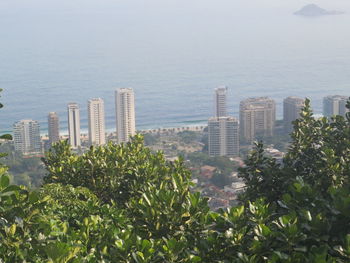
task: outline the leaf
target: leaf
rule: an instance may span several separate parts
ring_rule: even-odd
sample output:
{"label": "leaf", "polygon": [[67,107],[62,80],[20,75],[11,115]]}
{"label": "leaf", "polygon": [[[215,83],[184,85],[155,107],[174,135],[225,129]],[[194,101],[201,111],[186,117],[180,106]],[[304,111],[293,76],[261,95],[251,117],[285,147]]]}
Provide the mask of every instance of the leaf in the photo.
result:
{"label": "leaf", "polygon": [[279,200],[276,202],[278,203],[280,207],[287,209],[288,209],[288,206],[283,202]]}
{"label": "leaf", "polygon": [[148,240],[143,240],[142,243],[142,251],[143,251],[150,248],[152,245],[150,241]]}
{"label": "leaf", "polygon": [[31,192],[29,195],[29,199],[28,199],[30,203],[34,204],[35,203],[39,200],[39,194],[36,192]]}
{"label": "leaf", "polygon": [[51,243],[46,246],[45,251],[49,259],[54,263],[66,263],[70,261],[75,255],[77,255],[81,248],[78,246],[76,246],[61,242],[57,242],[55,243]]}
{"label": "leaf", "polygon": [[16,232],[16,228],[17,228],[16,224],[12,224],[7,230],[6,233],[7,231],[7,235],[12,236],[14,236]]}
{"label": "leaf", "polygon": [[238,207],[237,207],[233,209],[231,210],[233,210],[233,214],[235,218],[241,217],[243,215],[245,207],[244,206],[240,206]]}
{"label": "leaf", "polygon": [[124,240],[119,240],[121,239],[115,241],[115,246],[116,244],[117,248],[122,249],[124,244],[123,241]]}
{"label": "leaf", "polygon": [[278,251],[274,251],[273,253],[278,256],[279,259],[284,260],[288,260],[289,258],[290,257],[286,254],[282,252]]}
{"label": "leaf", "polygon": [[263,224],[261,224],[260,227],[261,227],[263,236],[267,237],[268,236],[270,235],[271,231],[269,227]]}
{"label": "leaf", "polygon": [[312,221],[312,217],[310,211],[306,210],[308,211],[304,211],[304,214],[306,218],[308,221]]}
{"label": "leaf", "polygon": [[145,193],[143,193],[143,197],[146,201],[149,206],[153,206],[152,205],[149,199]]}
{"label": "leaf", "polygon": [[256,208],[250,201],[249,204],[249,209],[252,214],[255,214],[256,210]]}
{"label": "leaf", "polygon": [[9,177],[5,175],[2,175],[0,179],[0,185],[1,189],[3,189],[9,186],[9,181],[10,183]]}
{"label": "leaf", "polygon": [[191,261],[191,262],[198,263],[196,262],[201,262],[202,259],[198,256],[191,255],[190,257]]}
{"label": "leaf", "polygon": [[16,191],[20,191],[22,190],[19,186],[15,185],[9,185],[9,186],[5,188],[2,192],[4,193]]}
{"label": "leaf", "polygon": [[177,242],[175,239],[171,239],[167,241],[167,247],[171,250],[175,250]]}
{"label": "leaf", "polygon": [[189,212],[184,212],[186,213],[183,213],[181,217],[182,217],[182,221],[185,221],[183,222],[188,223],[189,219],[190,221],[191,216]]}

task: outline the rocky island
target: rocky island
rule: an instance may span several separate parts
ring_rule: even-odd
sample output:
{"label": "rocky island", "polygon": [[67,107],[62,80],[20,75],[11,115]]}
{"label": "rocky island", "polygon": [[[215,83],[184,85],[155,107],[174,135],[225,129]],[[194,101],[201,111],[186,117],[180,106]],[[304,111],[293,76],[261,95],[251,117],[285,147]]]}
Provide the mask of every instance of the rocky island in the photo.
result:
{"label": "rocky island", "polygon": [[312,17],[330,15],[337,15],[342,14],[345,12],[337,11],[332,11],[326,10],[314,4],[310,4],[305,6],[298,11],[294,13],[296,15],[308,17]]}

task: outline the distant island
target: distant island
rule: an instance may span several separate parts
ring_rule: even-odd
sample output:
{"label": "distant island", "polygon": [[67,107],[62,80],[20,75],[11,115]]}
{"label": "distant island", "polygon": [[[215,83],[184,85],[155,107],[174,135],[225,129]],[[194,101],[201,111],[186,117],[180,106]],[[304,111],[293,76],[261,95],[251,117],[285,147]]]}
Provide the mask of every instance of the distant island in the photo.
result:
{"label": "distant island", "polygon": [[298,11],[294,13],[296,15],[310,17],[322,16],[329,15],[337,15],[344,14],[344,12],[338,11],[329,11],[322,8],[314,4],[310,4],[305,6]]}

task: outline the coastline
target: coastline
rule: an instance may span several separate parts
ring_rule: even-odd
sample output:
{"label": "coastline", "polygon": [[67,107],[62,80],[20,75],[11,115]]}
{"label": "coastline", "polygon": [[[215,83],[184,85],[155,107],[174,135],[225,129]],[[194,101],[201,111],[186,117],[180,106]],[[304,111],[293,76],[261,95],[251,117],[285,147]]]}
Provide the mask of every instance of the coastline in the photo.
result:
{"label": "coastline", "polygon": [[[150,134],[159,133],[173,132],[176,133],[186,131],[198,131],[196,132],[203,131],[207,126],[207,124],[204,124],[200,125],[192,125],[173,127],[162,127],[151,129],[147,129],[137,130],[137,133],[145,134],[152,133]],[[111,129],[107,129],[106,132],[107,137],[111,137],[116,136],[116,132]],[[82,140],[86,140],[88,139],[88,135],[87,131],[83,130],[85,131],[81,132],[81,136],[80,136]],[[48,135],[46,134],[41,134],[41,138],[42,140],[46,140],[48,139]],[[68,139],[68,133],[64,134],[61,134],[60,137],[62,139]]]}

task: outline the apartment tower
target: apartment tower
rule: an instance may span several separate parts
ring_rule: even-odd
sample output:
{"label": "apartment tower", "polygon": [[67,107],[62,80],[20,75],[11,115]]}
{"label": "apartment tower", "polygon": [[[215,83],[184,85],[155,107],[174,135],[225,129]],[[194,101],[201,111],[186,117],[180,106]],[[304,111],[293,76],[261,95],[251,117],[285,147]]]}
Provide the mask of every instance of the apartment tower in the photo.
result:
{"label": "apartment tower", "polygon": [[329,117],[336,115],[338,115],[345,116],[345,115],[348,111],[347,107],[346,109],[347,100],[350,99],[346,96],[335,95],[331,95],[326,97],[323,99],[323,112],[324,116]]}
{"label": "apartment tower", "polygon": [[239,128],[238,119],[231,117],[213,117],[208,120],[209,146],[209,154],[211,157],[218,156],[239,156]]}
{"label": "apartment tower", "polygon": [[59,141],[60,140],[59,129],[59,118],[56,112],[50,112],[48,115],[48,128],[49,144],[50,146]]}
{"label": "apartment tower", "polygon": [[130,137],[134,136],[136,132],[135,121],[135,110],[134,93],[133,89],[129,88],[122,88],[116,90],[115,95],[116,117],[116,121],[117,143],[129,142]]}
{"label": "apartment tower", "polygon": [[226,86],[222,86],[215,89],[215,117],[226,117],[227,115],[227,88]]}
{"label": "apartment tower", "polygon": [[105,120],[104,103],[103,99],[99,98],[95,98],[88,101],[88,113],[89,135],[89,141],[91,145],[103,145],[106,143],[105,134]]}
{"label": "apartment tower", "polygon": [[276,108],[274,100],[266,97],[261,97],[257,98],[250,98],[240,102],[240,127],[241,135],[246,141],[250,142],[254,140],[258,136],[272,136],[274,132],[275,123],[276,117]]}
{"label": "apartment tower", "polygon": [[239,128],[238,119],[228,116],[227,111],[227,87],[223,86],[215,89],[214,106],[215,104],[215,116],[208,119],[208,138],[209,154],[211,157],[218,156],[237,156],[239,153]]}
{"label": "apartment tower", "polygon": [[37,154],[42,152],[41,142],[40,137],[40,126],[38,122],[39,121],[29,120],[22,120],[20,121],[15,123],[13,132],[14,136],[14,144],[15,150],[20,152],[25,155],[32,154]]}
{"label": "apartment tower", "polygon": [[68,128],[69,138],[69,142],[72,147],[73,148],[77,148],[81,146],[80,129],[80,112],[79,107],[77,103],[69,103],[68,106]]}
{"label": "apartment tower", "polygon": [[290,133],[293,129],[293,124],[291,123],[300,117],[300,115],[301,111],[305,104],[305,100],[303,98],[295,97],[288,97],[284,99],[283,104],[284,127],[286,132]]}

